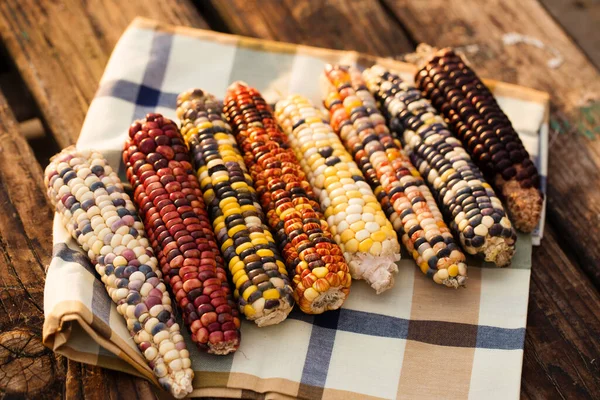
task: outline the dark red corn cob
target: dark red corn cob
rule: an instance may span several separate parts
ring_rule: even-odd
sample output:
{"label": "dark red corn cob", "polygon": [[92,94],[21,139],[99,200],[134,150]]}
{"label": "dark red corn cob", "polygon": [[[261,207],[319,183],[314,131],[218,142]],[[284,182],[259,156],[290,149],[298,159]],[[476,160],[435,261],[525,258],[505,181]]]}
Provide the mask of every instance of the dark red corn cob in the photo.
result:
{"label": "dark red corn cob", "polygon": [[478,166],[506,201],[508,211],[517,229],[526,232],[532,231],[540,220],[542,205],[542,195],[539,190],[540,178],[536,169],[516,132],[487,87],[452,49],[442,49],[434,54],[418,72],[416,78],[416,85],[431,101],[435,108],[443,114]]}
{"label": "dark red corn cob", "polygon": [[236,82],[227,90],[224,112],[235,134],[246,164],[249,168],[255,184],[257,194],[267,215],[268,223],[275,234],[290,274],[293,278],[294,297],[301,310],[307,313],[316,314],[339,308],[350,291],[351,277],[341,249],[334,241],[314,194],[288,142],[287,136],[276,123],[272,112],[258,91],[242,83]]}
{"label": "dark red corn cob", "polygon": [[231,293],[223,263],[210,223],[187,149],[175,123],[159,114],[148,114],[145,120],[135,122],[129,129],[129,137],[124,146],[123,157],[127,170],[127,176],[134,190],[134,199],[138,206],[152,245],[158,257],[165,279],[169,284],[183,313],[185,325],[190,328],[193,340],[201,350],[216,354],[227,354],[236,350],[240,340],[239,325],[239,314]]}

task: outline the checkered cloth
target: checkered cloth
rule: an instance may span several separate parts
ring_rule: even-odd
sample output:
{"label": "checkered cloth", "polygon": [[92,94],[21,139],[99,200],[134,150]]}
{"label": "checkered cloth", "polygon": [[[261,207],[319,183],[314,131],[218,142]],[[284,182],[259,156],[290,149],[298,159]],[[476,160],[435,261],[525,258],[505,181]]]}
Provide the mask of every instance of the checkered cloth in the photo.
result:
{"label": "checkered cloth", "polygon": [[[260,329],[245,320],[242,324],[242,345],[234,355],[222,357],[198,353],[186,333],[195,375],[193,395],[250,398],[366,399],[371,398],[515,398],[519,396],[531,260],[532,240],[540,240],[542,226],[534,236],[519,235],[516,255],[510,268],[498,269],[471,259],[467,289],[454,290],[435,285],[418,270],[409,255],[400,260],[396,286],[378,297],[363,281],[354,282],[349,298],[340,310],[312,317],[295,310],[283,324]],[[176,94],[195,86],[221,97],[230,82],[241,79],[257,87],[270,103],[289,93],[300,93],[320,105],[319,76],[326,62],[352,63],[364,67],[380,61],[409,79],[413,70],[408,64],[353,53],[291,45],[164,25],[138,18],[126,31],[113,52],[81,132],[77,147],[101,149],[113,167],[123,172],[120,155],[130,122],[154,110],[174,119]],[[54,256],[48,270],[44,299],[45,321],[43,335],[45,344],[71,359],[143,376],[154,381],[151,370],[147,367],[90,262],[62,226],[59,218],[54,218]],[[507,112],[545,178],[546,174],[547,95],[512,85],[488,81],[502,108]]]}

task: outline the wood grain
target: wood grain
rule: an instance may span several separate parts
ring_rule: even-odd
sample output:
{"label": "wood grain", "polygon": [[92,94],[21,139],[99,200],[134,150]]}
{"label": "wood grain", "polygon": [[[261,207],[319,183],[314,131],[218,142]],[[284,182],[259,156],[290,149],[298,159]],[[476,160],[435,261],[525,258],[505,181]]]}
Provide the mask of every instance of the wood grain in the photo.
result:
{"label": "wood grain", "polygon": [[0,3],[0,35],[36,101],[53,135],[61,148],[76,141],[88,107],[92,99],[109,56],[116,42],[129,23],[138,15],[152,18],[174,24],[205,28],[205,22],[188,0],[156,0],[152,1],[136,0],[92,0],[83,2],[76,0],[55,1],[49,0],[5,0]]}
{"label": "wood grain", "polygon": [[[413,0],[383,0],[399,21],[405,24],[416,40],[440,47],[448,46],[461,47],[475,44],[479,50],[467,56],[475,69],[482,76],[519,84],[549,92],[552,97],[553,112],[566,115],[572,126],[577,126],[580,115],[578,109],[588,97],[600,95],[600,73],[575,44],[556,23],[536,0],[487,0],[484,7],[478,0],[435,0],[424,2]],[[600,288],[600,247],[597,239],[600,233],[600,140],[592,140],[576,130],[567,134],[552,132],[548,184],[548,213],[550,221],[556,224],[557,232],[561,232],[560,240],[573,249],[573,255],[598,288]],[[504,46],[502,40],[503,34],[516,32],[538,38],[554,47],[563,55],[565,63],[555,70],[545,66],[551,55],[543,50],[527,45]]]}
{"label": "wood grain", "polygon": [[600,336],[596,333],[600,332],[600,295],[589,279],[582,272],[570,253],[566,253],[560,246],[560,235],[549,225],[542,246],[534,249],[527,324],[522,381],[522,398],[531,399],[587,399],[600,398]]}
{"label": "wood grain", "polygon": [[[76,394],[79,387],[86,387],[81,378],[74,374],[73,367],[90,377],[87,382],[101,389],[96,393],[105,393],[109,390],[118,391],[121,384],[124,390],[113,398],[130,398],[126,387],[140,386],[140,390],[150,391],[150,386],[146,381],[126,375],[115,380],[116,373],[80,364],[64,359],[42,345],[41,336],[43,321],[43,292],[45,277],[45,267],[50,263],[52,248],[51,237],[53,210],[46,197],[43,181],[43,172],[25,139],[19,134],[17,123],[3,96],[0,92],[0,207],[0,289],[0,396],[49,399],[62,397],[63,393]],[[90,398],[84,394],[68,398]],[[112,389],[114,382],[120,383]]]}
{"label": "wood grain", "polygon": [[289,0],[280,1],[240,0],[212,0],[199,3],[201,11],[215,13],[221,20],[218,26],[229,32],[249,36],[315,46],[357,51],[391,57],[396,57],[415,48],[401,28],[375,0],[332,0],[328,1],[316,0],[299,1]]}
{"label": "wood grain", "polygon": [[582,49],[598,69],[600,67],[600,36],[597,29],[600,25],[600,0],[540,0],[541,3],[547,10]]}

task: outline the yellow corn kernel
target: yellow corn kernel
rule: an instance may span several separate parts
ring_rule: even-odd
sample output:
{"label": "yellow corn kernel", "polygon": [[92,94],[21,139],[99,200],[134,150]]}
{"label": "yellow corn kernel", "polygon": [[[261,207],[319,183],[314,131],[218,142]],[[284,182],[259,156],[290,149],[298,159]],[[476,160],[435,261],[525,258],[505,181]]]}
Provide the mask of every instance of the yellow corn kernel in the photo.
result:
{"label": "yellow corn kernel", "polygon": [[314,288],[310,287],[304,291],[303,296],[304,297],[309,301],[311,302],[316,299],[319,295],[319,291],[318,293]]}
{"label": "yellow corn kernel", "polygon": [[244,182],[235,182],[231,183],[232,190],[238,190],[247,186],[248,185]]}
{"label": "yellow corn kernel", "polygon": [[253,293],[259,289],[254,285],[251,285],[243,292],[242,297],[245,299],[243,300],[247,300],[249,296]]}
{"label": "yellow corn kernel", "polygon": [[246,243],[243,243],[236,248],[236,252],[237,254],[241,254],[244,251],[253,247],[252,243],[244,242]]}
{"label": "yellow corn kernel", "polygon": [[232,237],[237,233],[246,229],[246,226],[244,225],[237,225],[229,229],[228,230],[228,234],[231,238]]}
{"label": "yellow corn kernel", "polygon": [[388,235],[384,232],[383,231],[379,231],[371,234],[371,239],[375,242],[382,242],[386,239]]}
{"label": "yellow corn kernel", "polygon": [[222,245],[221,247],[221,251],[224,251],[229,247],[233,246],[234,244],[233,240],[229,238],[230,239],[225,240]]}
{"label": "yellow corn kernel", "polygon": [[346,229],[340,236],[342,242],[345,243],[354,238],[356,234],[352,229]]}
{"label": "yellow corn kernel", "polygon": [[[272,250],[268,249],[260,249],[258,250],[257,250],[256,254],[261,257],[270,257],[274,256],[274,254]],[[264,244],[269,244],[267,243],[266,243]]]}
{"label": "yellow corn kernel", "polygon": [[251,240],[252,244],[256,246],[259,245],[268,245],[268,242],[266,238],[258,238]]}
{"label": "yellow corn kernel", "polygon": [[233,276],[241,270],[244,270],[245,266],[244,262],[239,259],[240,258],[236,256],[235,255],[230,262],[230,271],[232,275]]}
{"label": "yellow corn kernel", "polygon": [[222,199],[219,203],[219,207],[222,208],[229,204],[236,204],[238,203],[236,198],[234,197],[228,197],[224,199]]}
{"label": "yellow corn kernel", "polygon": [[244,315],[247,317],[252,317],[254,316],[256,312],[254,308],[250,304],[246,304],[244,307]]}
{"label": "yellow corn kernel", "polygon": [[343,243],[345,247],[346,252],[351,253],[355,253],[358,251],[359,247],[359,243],[357,239],[353,238]]}
{"label": "yellow corn kernel", "polygon": [[325,278],[325,277],[329,272],[329,270],[325,267],[316,267],[318,268],[314,268],[311,272],[318,278]]}
{"label": "yellow corn kernel", "polygon": [[373,244],[373,240],[369,238],[368,238],[364,240],[359,244],[359,251],[362,252],[369,252],[370,249]]}
{"label": "yellow corn kernel", "polygon": [[[248,275],[244,273],[239,276],[237,280],[234,280],[235,285],[237,289],[239,289],[241,285],[245,282],[249,280]],[[242,271],[238,271],[239,274]]]}
{"label": "yellow corn kernel", "polygon": [[266,290],[263,292],[263,296],[266,300],[275,299],[279,299],[280,297],[279,291],[277,289],[273,288],[271,289]]}
{"label": "yellow corn kernel", "polygon": [[455,264],[453,264],[448,267],[448,274],[452,277],[454,277],[458,275],[459,270],[457,265]]}
{"label": "yellow corn kernel", "polygon": [[354,232],[358,232],[364,229],[365,227],[365,222],[361,220],[350,225],[350,227]]}
{"label": "yellow corn kernel", "polygon": [[232,280],[233,282],[237,284],[235,285],[239,288],[239,286],[237,285],[239,279],[244,276],[245,276],[247,281],[248,277],[245,270],[243,268],[239,270],[234,274],[233,273]]}
{"label": "yellow corn kernel", "polygon": [[381,242],[374,242],[371,247],[369,251],[371,255],[376,256],[380,255],[380,254],[382,250],[382,246]]}

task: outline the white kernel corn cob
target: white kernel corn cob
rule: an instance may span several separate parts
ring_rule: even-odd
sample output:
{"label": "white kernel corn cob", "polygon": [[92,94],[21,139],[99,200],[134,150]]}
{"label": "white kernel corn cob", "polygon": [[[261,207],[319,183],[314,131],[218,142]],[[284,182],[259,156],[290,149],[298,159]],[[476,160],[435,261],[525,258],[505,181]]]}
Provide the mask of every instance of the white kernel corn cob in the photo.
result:
{"label": "white kernel corn cob", "polygon": [[45,172],[45,182],[48,188],[48,196],[54,205],[70,235],[78,242],[87,253],[113,301],[117,304],[117,310],[125,319],[134,341],[147,360],[160,384],[176,398],[183,398],[192,391],[193,372],[188,351],[172,311],[171,300],[162,279],[162,274],[144,231],[144,227],[129,196],[125,192],[119,178],[99,152],[77,151],[73,146],[53,157]]}
{"label": "white kernel corn cob", "polygon": [[395,262],[400,259],[400,248],[396,233],[384,213],[372,190],[363,177],[362,173],[333,130],[324,120],[321,112],[302,96],[295,95],[277,103],[275,113],[278,122],[286,132],[302,168],[319,200],[335,240],[340,246],[350,268],[351,275],[356,279],[364,279],[378,294],[392,287],[394,283],[393,274],[399,271]]}

